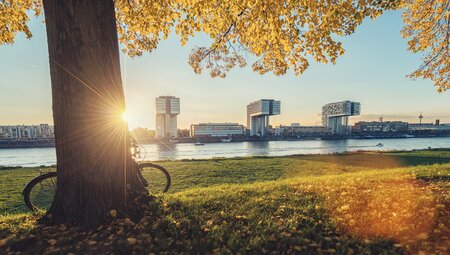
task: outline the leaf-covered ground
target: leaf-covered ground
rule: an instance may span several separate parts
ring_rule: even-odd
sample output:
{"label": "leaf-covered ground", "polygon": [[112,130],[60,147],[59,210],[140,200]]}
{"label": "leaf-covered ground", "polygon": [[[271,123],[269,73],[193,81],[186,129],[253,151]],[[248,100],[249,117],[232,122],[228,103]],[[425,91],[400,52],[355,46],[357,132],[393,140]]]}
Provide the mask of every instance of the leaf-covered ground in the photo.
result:
{"label": "leaf-covered ground", "polygon": [[[448,254],[450,245],[450,151],[425,151],[423,152],[395,153],[379,155],[374,153],[319,156],[304,156],[272,158],[220,159],[216,160],[163,162],[175,178],[172,192],[160,198],[142,204],[146,216],[138,222],[133,222],[129,219],[119,219],[109,216],[112,222],[94,231],[87,232],[65,226],[43,227],[34,224],[39,215],[24,213],[13,213],[0,216],[0,252],[15,253],[85,254],[114,253],[118,254],[179,253],[215,253],[219,254],[236,253],[271,253],[328,254],[332,253],[347,254]],[[2,193],[0,201],[7,201]]]}

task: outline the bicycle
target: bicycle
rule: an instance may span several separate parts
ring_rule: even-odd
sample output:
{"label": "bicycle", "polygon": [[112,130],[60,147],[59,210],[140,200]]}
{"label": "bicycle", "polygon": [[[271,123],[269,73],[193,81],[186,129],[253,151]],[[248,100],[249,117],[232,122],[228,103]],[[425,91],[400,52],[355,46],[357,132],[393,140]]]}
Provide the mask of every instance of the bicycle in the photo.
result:
{"label": "bicycle", "polygon": [[[22,194],[26,205],[31,211],[42,210],[48,210],[50,207],[53,200],[56,188],[57,172],[53,171],[51,172],[41,173],[25,185]],[[139,179],[151,194],[165,193],[169,190],[171,183],[171,177],[168,171],[162,166],[148,162],[141,162],[137,161],[138,170],[137,173]],[[135,140],[131,138],[131,153],[134,160],[146,157],[141,154],[145,152],[145,148],[137,144]]]}

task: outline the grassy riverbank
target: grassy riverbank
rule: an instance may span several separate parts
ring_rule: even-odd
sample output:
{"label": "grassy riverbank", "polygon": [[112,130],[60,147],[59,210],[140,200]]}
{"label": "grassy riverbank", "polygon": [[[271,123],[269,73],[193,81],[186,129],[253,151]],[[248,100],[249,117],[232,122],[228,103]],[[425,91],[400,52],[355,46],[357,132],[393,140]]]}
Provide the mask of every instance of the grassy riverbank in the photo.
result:
{"label": "grassy riverbank", "polygon": [[[426,151],[385,153],[359,153],[332,155],[312,155],[269,158],[247,158],[160,162],[172,175],[173,185],[169,193],[162,197],[163,203],[154,202],[154,207],[161,212],[135,224],[117,220],[109,231],[99,230],[95,233],[77,233],[69,243],[59,231],[44,231],[33,223],[37,217],[26,213],[22,204],[21,191],[26,182],[36,174],[37,169],[0,169],[0,210],[5,215],[0,217],[0,248],[19,249],[32,236],[40,241],[27,248],[28,251],[49,252],[54,248],[61,252],[87,252],[112,251],[125,253],[154,251],[217,252],[249,252],[260,253],[283,250],[289,252],[318,253],[385,253],[448,252],[450,231],[450,151]],[[63,228],[70,236],[71,230]],[[109,239],[111,232],[114,238]]]}

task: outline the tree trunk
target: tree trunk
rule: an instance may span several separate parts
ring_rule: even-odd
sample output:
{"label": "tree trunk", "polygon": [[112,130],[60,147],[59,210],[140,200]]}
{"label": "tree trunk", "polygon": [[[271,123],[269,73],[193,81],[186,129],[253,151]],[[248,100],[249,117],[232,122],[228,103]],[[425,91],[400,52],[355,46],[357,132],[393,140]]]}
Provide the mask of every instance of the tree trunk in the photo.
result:
{"label": "tree trunk", "polygon": [[96,226],[105,220],[110,210],[114,209],[126,213],[127,189],[141,192],[145,189],[137,179],[129,150],[128,127],[121,117],[126,108],[120,72],[119,52],[114,5],[113,0],[43,0],[48,41],[51,76],[57,162],[57,188],[54,201],[48,213],[51,223],[67,223],[91,227]]}

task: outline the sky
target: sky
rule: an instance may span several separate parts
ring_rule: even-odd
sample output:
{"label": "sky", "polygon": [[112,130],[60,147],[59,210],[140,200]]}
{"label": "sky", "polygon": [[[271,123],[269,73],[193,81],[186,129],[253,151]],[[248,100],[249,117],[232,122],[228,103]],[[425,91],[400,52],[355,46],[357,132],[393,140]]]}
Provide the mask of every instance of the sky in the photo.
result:
{"label": "sky", "polygon": [[[248,67],[232,69],[225,79],[210,77],[207,71],[200,75],[195,74],[187,62],[191,49],[195,46],[208,46],[208,40],[203,36],[196,37],[183,47],[175,33],[160,43],[157,49],[140,57],[133,59],[121,54],[122,74],[127,102],[127,112],[130,117],[129,128],[144,127],[154,130],[155,122],[155,98],[161,95],[171,95],[179,97],[181,102],[181,113],[178,117],[178,128],[188,128],[191,124],[207,122],[236,122],[246,125],[246,105],[250,102],[264,98],[271,98],[281,101],[281,115],[271,117],[270,122],[275,126],[282,124],[299,123],[303,125],[319,125],[321,107],[327,103],[346,100],[361,102],[361,115],[350,119],[351,123],[361,120],[377,120],[380,116],[387,120],[400,120],[418,123],[418,116],[422,112],[424,116],[423,122],[431,122],[438,118],[443,122],[450,122],[450,92],[438,94],[431,80],[411,80],[405,76],[421,64],[420,56],[407,51],[406,40],[401,37],[400,32],[402,27],[401,12],[388,12],[376,20],[367,20],[350,36],[340,39],[343,43],[346,53],[338,59],[336,65],[311,62],[308,70],[300,76],[295,76],[291,70],[285,76],[277,76],[270,74],[261,75],[252,71],[250,55]],[[0,46],[0,125],[21,124],[53,123],[48,56],[45,29],[41,19],[33,19],[29,24],[34,36],[30,41],[22,35],[17,36],[15,44]]]}

